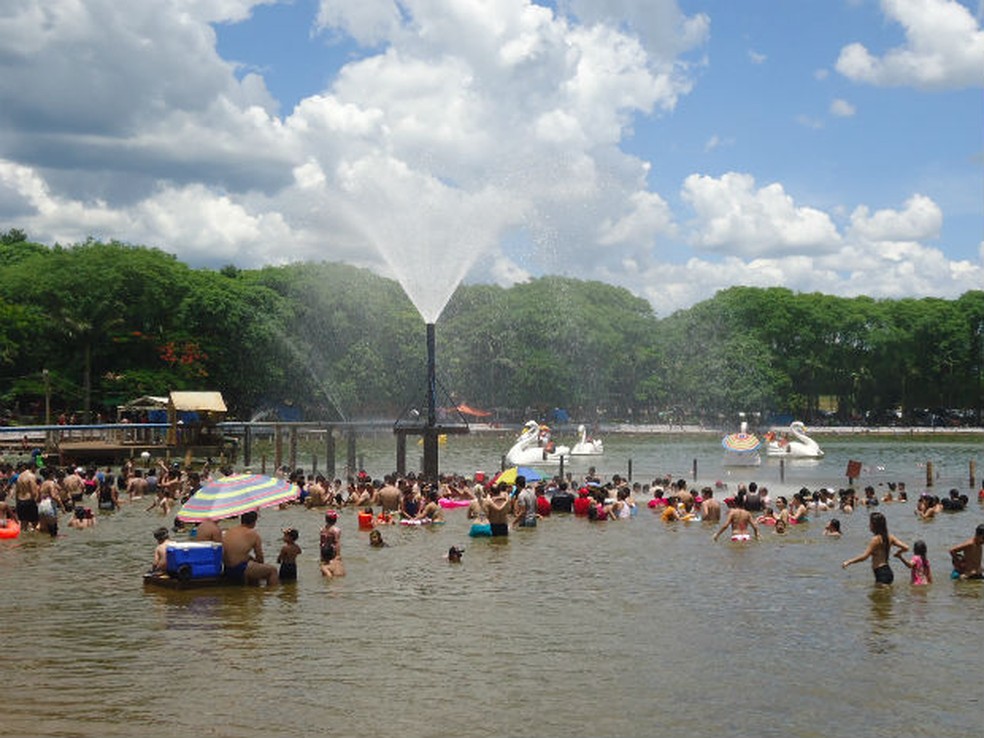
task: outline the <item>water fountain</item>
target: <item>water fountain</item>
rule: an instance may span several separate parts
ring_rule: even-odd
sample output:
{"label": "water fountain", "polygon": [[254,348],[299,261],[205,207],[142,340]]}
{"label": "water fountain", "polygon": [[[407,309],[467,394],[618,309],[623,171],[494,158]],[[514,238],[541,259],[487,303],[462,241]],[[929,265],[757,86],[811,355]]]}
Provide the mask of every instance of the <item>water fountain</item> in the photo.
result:
{"label": "water fountain", "polygon": [[[426,413],[411,405],[394,423],[394,432],[397,436],[397,470],[404,471],[407,435],[417,435],[423,438],[423,476],[434,481],[439,475],[439,440],[440,436],[468,433],[467,421],[458,413],[457,422],[443,424],[437,418],[436,339],[436,322],[457,287],[479,257],[495,243],[499,232],[515,213],[497,190],[470,192],[448,185],[436,178],[412,171],[393,159],[371,157],[349,166],[343,178],[343,188],[347,198],[347,218],[355,231],[373,244],[384,259],[425,322],[427,355],[426,370]],[[416,207],[408,208],[407,202],[414,202]]]}

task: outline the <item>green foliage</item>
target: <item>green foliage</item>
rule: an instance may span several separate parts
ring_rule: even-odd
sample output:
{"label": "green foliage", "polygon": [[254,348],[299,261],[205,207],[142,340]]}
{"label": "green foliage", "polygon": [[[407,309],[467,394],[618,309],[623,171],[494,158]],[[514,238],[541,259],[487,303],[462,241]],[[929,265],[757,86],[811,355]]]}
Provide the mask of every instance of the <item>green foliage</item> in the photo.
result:
{"label": "green foliage", "polygon": [[[784,288],[735,287],[659,321],[648,303],[625,290],[598,282],[546,276],[508,289],[487,285],[463,285],[455,292],[437,328],[438,382],[453,401],[496,410],[514,421],[566,407],[575,419],[681,420],[698,418],[731,425],[739,412],[792,412],[809,422],[831,400],[843,420],[930,408],[980,408],[984,383],[984,291],[969,292],[956,301],[928,298],[891,301],[796,293]],[[362,269],[338,264],[298,264],[254,270],[193,270],[163,251],[115,242],[48,247],[30,242],[21,230],[0,233],[0,397],[6,406],[36,410],[47,391],[57,412],[93,408],[111,417],[115,405],[136,396],[180,389],[222,390],[233,417],[248,417],[262,409],[289,405],[310,419],[390,417],[426,401],[425,324],[397,283]]]}

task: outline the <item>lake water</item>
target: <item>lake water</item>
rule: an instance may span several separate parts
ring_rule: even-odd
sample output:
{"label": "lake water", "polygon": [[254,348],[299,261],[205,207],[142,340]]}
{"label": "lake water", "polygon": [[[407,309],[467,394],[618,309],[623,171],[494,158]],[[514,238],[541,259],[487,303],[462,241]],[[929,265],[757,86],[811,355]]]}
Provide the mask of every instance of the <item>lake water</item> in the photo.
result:
{"label": "lake water", "polygon": [[[159,516],[136,503],[100,517],[94,531],[65,530],[56,541],[35,534],[0,543],[0,564],[5,590],[0,613],[6,628],[2,735],[47,736],[179,735],[238,736],[693,736],[981,736],[984,713],[979,685],[984,589],[979,582],[951,583],[946,549],[968,537],[984,517],[975,495],[967,511],[922,524],[912,516],[913,503],[881,506],[892,532],[904,540],[925,539],[937,582],[929,588],[911,589],[901,563],[892,589],[875,590],[867,561],[843,571],[839,563],[863,550],[868,538],[866,512],[842,517],[844,539],[828,540],[821,533],[828,514],[781,537],[768,530],[758,544],[711,543],[713,529],[698,523],[665,525],[646,508],[631,520],[594,523],[564,515],[544,520],[536,530],[514,530],[506,542],[468,539],[464,510],[449,510],[445,526],[384,529],[389,547],[371,550],[350,509],[340,519],[348,577],[323,581],[316,560],[321,514],[299,508],[263,511],[258,525],[272,559],[283,526],[301,530],[300,582],[278,588],[220,588],[179,592],[144,589],[139,578],[150,562]],[[969,462],[984,460],[980,437],[909,441],[874,437],[822,438],[827,459],[780,469],[773,461],[748,471],[722,468],[717,438],[612,435],[596,465],[603,474],[626,473],[629,459],[638,482],[662,473],[689,478],[696,458],[700,482],[757,480],[777,495],[807,485],[841,486],[848,458],[863,461],[861,486],[905,479],[913,498],[924,489],[927,460],[939,475],[933,492],[968,488]],[[451,439],[441,450],[442,469],[494,471],[509,443],[493,435]],[[369,471],[378,476],[393,466],[395,441],[376,437],[359,443]],[[466,547],[462,565],[450,565],[444,557],[450,544]]]}

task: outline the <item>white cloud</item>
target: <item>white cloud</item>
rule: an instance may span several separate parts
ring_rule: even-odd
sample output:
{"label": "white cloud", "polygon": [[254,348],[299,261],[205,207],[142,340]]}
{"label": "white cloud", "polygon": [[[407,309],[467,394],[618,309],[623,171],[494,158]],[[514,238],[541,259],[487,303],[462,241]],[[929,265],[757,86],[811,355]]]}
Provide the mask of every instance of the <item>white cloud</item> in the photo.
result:
{"label": "white cloud", "polygon": [[697,217],[691,225],[691,240],[698,248],[746,257],[755,257],[773,254],[796,254],[829,252],[839,247],[841,239],[833,222],[827,214],[813,208],[798,206],[778,182],[758,189],[752,176],[733,172],[718,178],[693,174],[685,180],[681,193],[682,198],[693,207]]}
{"label": "white cloud", "polygon": [[760,65],[764,63],[767,59],[766,55],[750,49],[748,52],[748,55],[751,62],[756,65]]}
{"label": "white cloud", "polygon": [[[673,0],[560,0],[556,10],[524,0],[324,0],[316,22],[325,34],[348,35],[369,44],[290,111],[280,112],[260,73],[247,74],[217,53],[213,23],[241,21],[262,3],[249,0],[150,0],[121,4],[113,0],[19,0],[0,20],[5,52],[0,55],[0,199],[1,227],[20,227],[42,242],[113,238],[160,247],[197,267],[233,263],[245,268],[300,259],[342,260],[401,279],[430,318],[471,264],[482,264],[482,277],[507,285],[545,271],[604,279],[652,297],[657,308],[685,307],[731,284],[773,285],[843,294],[900,290],[904,294],[956,294],[984,283],[979,263],[953,262],[924,242],[941,234],[943,209],[927,196],[915,195],[898,210],[869,210],[866,205],[815,207],[795,201],[781,182],[759,187],[751,174],[692,175],[679,194],[694,216],[673,213],[675,199],[652,189],[663,162],[625,153],[635,126],[647,116],[671,115],[694,84],[701,62],[687,60],[709,36],[708,16],[685,16]],[[705,151],[722,151],[735,141],[716,134],[706,138]],[[848,112],[847,104],[834,103],[829,113]],[[689,259],[688,243],[701,251]]]}
{"label": "white cloud", "polygon": [[821,130],[824,126],[824,122],[817,118],[804,114],[799,114],[795,119],[798,124],[806,128],[814,130]]}
{"label": "white cloud", "polygon": [[943,214],[939,207],[931,198],[917,194],[908,199],[902,211],[883,209],[870,214],[867,206],[859,206],[851,213],[849,235],[864,242],[875,243],[893,241],[921,241],[938,237],[943,223]]}
{"label": "white cloud", "polygon": [[404,23],[399,3],[394,0],[320,0],[316,23],[317,27],[324,29],[337,29],[347,34],[364,46],[374,46],[390,39],[398,32]]}
{"label": "white cloud", "polygon": [[675,0],[649,0],[643,3],[636,0],[559,0],[558,5],[562,11],[572,14],[588,25],[602,23],[614,27],[626,27],[640,38],[648,53],[658,59],[675,63],[677,56],[703,44],[709,36],[711,19],[704,12],[688,17],[681,12]]}
{"label": "white cloud", "polygon": [[890,50],[880,57],[873,54],[861,43],[852,43],[842,49],[836,64],[837,71],[850,79],[880,86],[910,86],[923,89],[948,89],[984,86],[984,31],[969,10],[957,0],[881,0],[885,16],[905,27],[906,44]]}
{"label": "white cloud", "polygon": [[853,117],[856,113],[856,109],[854,105],[845,100],[839,98],[832,101],[830,108],[830,113],[836,117]]}
{"label": "white cloud", "polygon": [[[900,210],[880,209],[872,213],[867,206],[856,206],[842,234],[831,232],[832,222],[820,230],[831,238],[829,248],[797,249],[795,253],[784,253],[779,248],[748,253],[735,243],[755,232],[764,233],[763,240],[784,229],[794,207],[779,197],[780,204],[771,207],[747,202],[769,188],[757,191],[748,176],[731,174],[713,182],[693,174],[684,187],[704,188],[703,197],[731,215],[717,224],[733,230],[727,248],[715,249],[723,253],[719,259],[691,258],[682,264],[655,262],[634,273],[618,276],[618,281],[649,299],[661,316],[714,296],[715,292],[736,284],[761,287],[781,286],[802,292],[819,292],[847,297],[863,295],[893,299],[916,295],[932,295],[953,298],[984,283],[984,243],[981,247],[980,262],[950,260],[939,250],[922,242],[937,237],[943,221],[940,209],[929,197],[914,194]],[[777,192],[760,198],[774,201]],[[616,275],[606,272],[601,278],[615,279]]]}
{"label": "white cloud", "polygon": [[655,235],[674,232],[673,217],[667,204],[660,196],[654,193],[640,191],[633,194],[630,199],[631,210],[617,220],[606,220],[599,229],[598,244],[609,245],[622,243],[651,244]]}

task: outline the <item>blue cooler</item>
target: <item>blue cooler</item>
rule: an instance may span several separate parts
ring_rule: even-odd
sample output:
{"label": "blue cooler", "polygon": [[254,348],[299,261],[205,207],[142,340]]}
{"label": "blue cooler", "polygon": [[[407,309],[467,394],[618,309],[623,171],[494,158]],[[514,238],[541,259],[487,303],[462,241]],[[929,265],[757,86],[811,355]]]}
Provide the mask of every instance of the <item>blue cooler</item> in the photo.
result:
{"label": "blue cooler", "polygon": [[217,542],[174,542],[168,544],[166,548],[166,568],[169,575],[184,580],[218,577],[222,574],[222,544]]}

